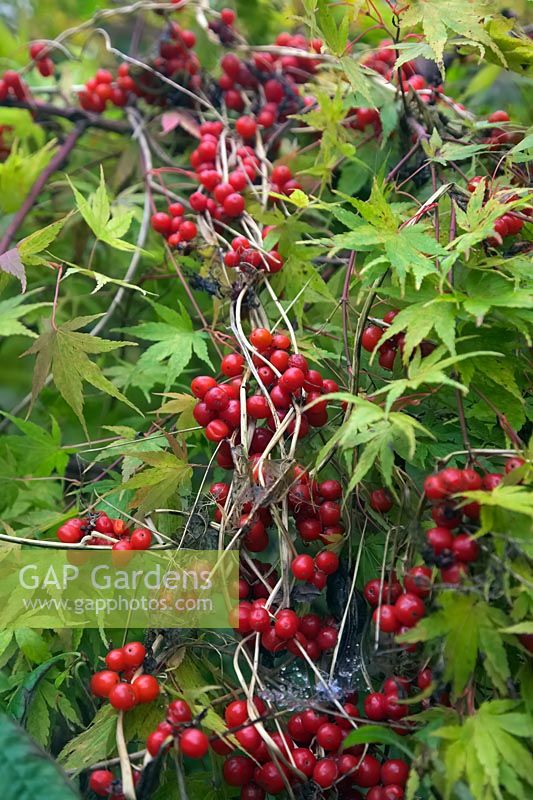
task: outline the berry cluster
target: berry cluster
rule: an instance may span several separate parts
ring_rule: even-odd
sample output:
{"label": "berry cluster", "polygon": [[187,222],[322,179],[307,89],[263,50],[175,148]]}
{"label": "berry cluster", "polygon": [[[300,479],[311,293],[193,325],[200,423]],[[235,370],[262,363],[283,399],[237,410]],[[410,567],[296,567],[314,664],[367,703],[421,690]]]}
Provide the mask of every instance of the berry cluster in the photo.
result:
{"label": "berry cluster", "polygon": [[167,240],[170,246],[176,247],[181,243],[189,242],[195,238],[197,234],[197,226],[193,221],[184,219],[185,207],[180,202],[173,202],[168,207],[168,213],[160,211],[153,214],[151,218],[151,225],[153,230],[164,236]]}
{"label": "berry cluster", "polygon": [[[361,338],[361,345],[367,352],[373,352],[376,347],[379,343],[384,333],[384,328],[392,324],[399,311],[397,310],[390,310],[384,315],[383,319],[384,327],[373,324],[366,327],[363,332]],[[405,338],[404,334],[400,333],[385,341],[379,348],[379,354],[378,363],[384,369],[390,371],[393,369],[397,351],[403,352],[405,342]],[[422,341],[419,346],[422,357],[429,355],[436,348],[430,341]]]}
{"label": "berry cluster", "polygon": [[[462,532],[454,535],[452,531],[460,527],[464,516],[473,523],[479,519],[479,504],[475,502],[464,504],[460,493],[468,491],[492,491],[499,485],[503,477],[502,473],[488,473],[482,476],[472,468],[461,469],[449,467],[427,477],[424,482],[424,494],[433,505],[431,514],[436,526],[426,532],[427,547],[425,557],[427,563],[434,564],[440,569],[443,582],[456,585],[468,571],[468,565],[476,561],[480,552],[477,540],[468,533]],[[504,471],[508,473],[522,466],[526,462],[518,456],[508,460]]]}
{"label": "berry cluster", "polygon": [[[291,340],[283,334],[273,334],[265,328],[255,328],[250,336],[254,374],[258,384],[265,393],[249,395],[246,400],[246,413],[253,421],[266,420],[267,427],[256,427],[250,447],[250,454],[258,460],[272,438],[274,432],[287,415],[291,414],[290,423],[285,427],[289,436],[297,432],[298,438],[302,438],[308,434],[310,427],[321,427],[328,422],[327,399],[321,399],[322,394],[338,390],[338,385],[332,380],[324,379],[318,371],[309,368],[306,358],[298,353],[290,354]],[[244,358],[237,352],[224,357],[221,363],[221,372],[230,379],[228,383],[219,383],[211,376],[198,376],[192,380],[191,389],[198,402],[193,411],[195,420],[205,429],[206,437],[211,441],[217,443],[227,440],[240,425],[241,413],[240,399],[241,379],[245,367]],[[229,443],[226,448],[219,448],[217,459],[220,466],[231,469],[233,465]],[[314,403],[306,412],[300,412],[301,406]],[[331,526],[337,522],[325,522]]]}
{"label": "berry cluster", "polygon": [[163,749],[168,749],[174,740],[184,756],[194,759],[199,759],[207,754],[209,747],[209,740],[206,734],[194,723],[191,709],[186,701],[179,699],[171,702],[167,709],[165,720],[159,724],[155,730],[151,732],[147,738],[146,745],[149,754],[154,757]]}
{"label": "berry cluster", "polygon": [[416,625],[425,614],[426,609],[422,599],[428,596],[431,590],[431,582],[432,572],[430,568],[422,566],[414,566],[406,572],[403,579],[403,588],[393,573],[387,583],[377,579],[369,580],[364,587],[364,595],[371,606],[376,607],[372,617],[375,624],[385,633],[401,633]]}
{"label": "berry cluster", "polygon": [[44,77],[49,77],[54,73],[55,67],[53,60],[48,56],[49,49],[45,43],[39,42],[33,42],[29,48],[29,53],[30,57],[35,63],[35,65],[40,73]]}
{"label": "berry cluster", "polygon": [[58,528],[56,536],[63,544],[77,544],[82,542],[88,545],[105,546],[111,545],[113,550],[145,550],[151,547],[153,537],[151,531],[146,528],[136,528],[132,532],[123,520],[109,517],[103,512],[90,512],[83,518],[72,518]]}
{"label": "berry cluster", "polygon": [[221,58],[221,65],[223,72],[218,81],[226,108],[242,113],[248,103],[256,111],[258,124],[267,129],[277,122],[282,122],[305,105],[309,103],[309,99],[301,97],[298,85],[307,82],[317,69],[319,61],[302,53],[321,53],[322,41],[318,39],[309,41],[301,34],[292,35],[284,31],[276,37],[275,44],[280,47],[293,48],[302,52],[278,56],[268,52],[255,52],[251,61],[243,61],[230,52]]}
{"label": "berry cluster", "polygon": [[[516,214],[510,211],[497,219],[494,224],[494,230],[497,235],[489,237],[485,240],[490,246],[495,247],[502,245],[503,239],[518,235],[526,222]],[[485,201],[491,196],[492,192],[489,185],[483,176],[478,175],[471,178],[467,185],[468,192],[473,193],[482,182],[486,184]],[[518,195],[514,194],[510,188],[497,193],[501,196],[502,202],[509,203],[518,199]],[[520,212],[527,216],[533,216],[533,207],[527,207]]]}
{"label": "berry cluster", "polygon": [[328,621],[324,621],[316,614],[310,613],[300,617],[291,609],[285,608],[274,611],[268,610],[264,597],[250,602],[242,600],[231,616],[230,621],[234,628],[242,635],[253,633],[261,633],[261,644],[267,651],[278,654],[286,650],[296,657],[305,658],[304,652],[311,661],[317,661],[323,652],[332,650],[336,645],[338,637],[336,628]]}
{"label": "berry cluster", "polygon": [[[107,654],[105,660],[107,669],[94,673],[90,682],[90,690],[96,697],[108,699],[111,705],[118,710],[127,711],[138,704],[151,702],[159,696],[160,689],[157,679],[152,675],[144,673],[136,675],[145,660],[146,652],[144,645],[139,641],[127,643],[124,647],[110,650]],[[122,672],[124,680],[119,677]]]}
{"label": "berry cluster", "polygon": [[122,64],[118,70],[118,75],[116,79],[110,71],[102,68],[97,70],[96,74],[86,82],[84,89],[80,91],[78,97],[80,105],[84,110],[99,113],[103,112],[109,103],[117,107],[123,107],[127,105],[130,93],[137,93],[135,84],[129,76],[129,68],[127,64]]}

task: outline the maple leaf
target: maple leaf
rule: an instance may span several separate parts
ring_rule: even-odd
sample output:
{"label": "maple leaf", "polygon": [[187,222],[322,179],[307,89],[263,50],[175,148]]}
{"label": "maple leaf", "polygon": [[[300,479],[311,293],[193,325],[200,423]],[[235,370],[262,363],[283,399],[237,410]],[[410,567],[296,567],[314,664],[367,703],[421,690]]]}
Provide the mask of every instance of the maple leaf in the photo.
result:
{"label": "maple leaf", "polygon": [[[19,295],[0,301],[0,336],[22,335],[34,338],[37,338],[37,334],[20,322],[21,317],[37,309],[52,305],[48,302],[43,302],[28,304],[24,304],[24,297]],[[27,297],[31,294],[36,292],[30,292]]]}
{"label": "maple leaf", "polygon": [[489,4],[483,0],[448,0],[444,3],[439,0],[411,0],[406,11],[402,16],[402,24],[409,27],[421,25],[423,29],[427,42],[433,53],[433,58],[444,75],[444,63],[443,58],[444,48],[448,41],[454,34],[460,37],[459,43],[476,46],[482,57],[486,47],[492,50],[498,57],[501,64],[506,65],[505,59],[498,46],[484,27],[484,19],[489,16],[490,12]]}
{"label": "maple leaf", "polygon": [[57,328],[41,334],[32,347],[22,355],[37,355],[33,378],[31,408],[44,386],[50,372],[59,391],[64,399],[73,410],[87,433],[83,412],[84,401],[83,394],[83,381],[87,382],[104,392],[122,401],[132,408],[139,411],[104,375],[98,366],[90,360],[89,355],[107,352],[129,345],[136,346],[133,342],[116,342],[77,332],[82,328],[101,315],[95,315],[77,318]]}
{"label": "maple leaf", "polygon": [[206,333],[194,331],[192,323],[184,308],[180,306],[179,312],[156,303],[152,304],[161,322],[145,322],[133,327],[123,329],[141,339],[155,342],[141,356],[137,362],[136,371],[141,374],[146,371],[153,373],[154,363],[166,362],[166,372],[161,373],[160,381],[165,383],[165,390],[168,391],[176,379],[186,367],[194,354],[213,369],[213,365],[210,359],[206,342]]}
{"label": "maple leaf", "polygon": [[183,460],[168,452],[136,452],[135,456],[148,466],[124,483],[121,488],[128,489],[136,489],[137,491],[130,506],[137,508],[140,514],[146,514],[172,501],[175,507],[180,507],[179,490],[188,491],[192,474],[192,468]]}
{"label": "maple leaf", "polygon": [[458,781],[464,778],[475,800],[501,800],[505,797],[525,798],[532,793],[524,784],[533,785],[533,758],[530,752],[518,739],[533,736],[533,724],[530,715],[523,713],[518,702],[511,700],[496,700],[482,704],[476,713],[466,718],[462,724],[446,725],[433,731],[433,735],[444,740],[444,755],[446,792],[445,797],[450,798]]}
{"label": "maple leaf", "polygon": [[506,691],[506,682],[511,676],[503,640],[497,629],[505,625],[506,618],[502,611],[489,605],[472,594],[459,594],[449,591],[439,595],[440,610],[422,619],[416,627],[398,637],[400,642],[424,642],[439,639],[443,639],[444,679],[452,682],[452,689],[455,697],[461,693],[471,676],[476,666],[479,653],[483,654],[483,665],[492,682],[502,691]]}

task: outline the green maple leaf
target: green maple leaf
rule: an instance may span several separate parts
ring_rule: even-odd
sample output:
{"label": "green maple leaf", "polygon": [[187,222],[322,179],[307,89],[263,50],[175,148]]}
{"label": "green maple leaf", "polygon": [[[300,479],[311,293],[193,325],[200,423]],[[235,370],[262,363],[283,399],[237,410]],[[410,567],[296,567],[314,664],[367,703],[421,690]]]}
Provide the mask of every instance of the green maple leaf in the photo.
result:
{"label": "green maple leaf", "polygon": [[194,331],[191,319],[182,306],[178,312],[155,303],[152,304],[161,322],[145,322],[133,327],[124,329],[138,338],[154,342],[141,356],[137,362],[136,369],[137,373],[149,372],[153,374],[154,365],[166,361],[166,371],[161,370],[160,379],[165,385],[165,391],[169,390],[176,379],[184,371],[194,354],[213,369],[206,343],[206,333]]}
{"label": "green maple leaf", "polygon": [[533,736],[533,723],[530,715],[524,713],[516,701],[496,700],[483,703],[478,710],[461,724],[447,725],[433,731],[433,735],[443,740],[444,775],[446,788],[445,798],[452,798],[455,784],[463,778],[468,784],[470,792],[476,800],[501,800],[505,797],[525,798],[531,795],[531,789],[525,785],[533,786],[533,758],[530,752],[518,739]]}
{"label": "green maple leaf", "polygon": [[505,691],[510,672],[503,640],[498,630],[506,624],[506,618],[503,612],[478,599],[474,594],[460,594],[448,591],[440,594],[438,599],[440,610],[422,619],[415,628],[397,638],[403,642],[425,642],[437,639],[442,640],[442,649],[444,660],[444,679],[451,681],[454,695],[458,696],[463,690],[475,669],[480,653],[484,656],[483,665],[489,677],[500,691]]}
{"label": "green maple leaf", "polygon": [[447,0],[443,3],[439,0],[412,0],[402,15],[402,26],[422,26],[425,38],[433,53],[433,58],[444,75],[443,52],[449,39],[459,37],[459,43],[476,46],[482,57],[487,47],[499,57],[499,63],[506,65],[506,61],[497,44],[484,27],[484,19],[491,14],[489,3],[483,0]]}
{"label": "green maple leaf", "polygon": [[20,320],[20,318],[39,308],[50,306],[52,303],[44,302],[29,304],[24,304],[25,296],[18,295],[0,302],[0,336],[22,335],[37,338],[37,334],[24,325]]}
{"label": "green maple leaf", "polygon": [[87,433],[83,412],[84,401],[83,394],[83,381],[88,382],[98,389],[122,401],[134,409],[138,410],[104,375],[99,367],[90,359],[88,355],[105,353],[129,345],[136,346],[131,342],[118,342],[107,340],[77,331],[101,315],[94,315],[86,317],[79,317],[53,330],[43,333],[24,355],[35,354],[36,358],[32,388],[32,408],[36,399],[44,387],[47,377],[51,373],[56,386],[64,399],[71,407]]}
{"label": "green maple leaf", "polygon": [[405,287],[407,275],[412,274],[415,279],[415,285],[418,290],[425,276],[436,273],[435,256],[446,255],[446,251],[436,240],[433,233],[426,231],[421,222],[414,225],[402,227],[403,221],[393,206],[388,203],[384,193],[375,180],[370,198],[364,202],[357,199],[344,196],[346,200],[356,207],[359,212],[360,217],[338,210],[333,212],[338,219],[351,228],[350,232],[333,235],[333,252],[345,248],[360,251],[372,251],[389,263],[401,286]]}
{"label": "green maple leaf", "polygon": [[186,462],[169,452],[148,452],[142,453],[136,452],[135,456],[148,467],[136,474],[121,486],[125,489],[137,489],[131,505],[139,510],[140,514],[146,514],[172,501],[175,507],[180,507],[179,496],[179,490],[188,491],[192,474],[192,469]]}
{"label": "green maple leaf", "polygon": [[69,450],[61,448],[61,432],[57,421],[52,417],[52,427],[50,433],[35,423],[20,419],[5,412],[1,412],[6,417],[25,435],[21,436],[3,436],[3,443],[8,445],[11,452],[17,456],[19,467],[21,474],[31,474],[38,477],[49,476],[55,471],[62,476],[69,460]]}
{"label": "green maple leaf", "polygon": [[131,252],[139,249],[136,245],[126,241],[122,237],[128,232],[133,216],[133,211],[127,211],[120,213],[112,213],[102,167],[100,167],[100,182],[97,190],[86,198],[68,179],[76,201],[76,205],[83,218],[98,239],[108,244],[115,249]]}

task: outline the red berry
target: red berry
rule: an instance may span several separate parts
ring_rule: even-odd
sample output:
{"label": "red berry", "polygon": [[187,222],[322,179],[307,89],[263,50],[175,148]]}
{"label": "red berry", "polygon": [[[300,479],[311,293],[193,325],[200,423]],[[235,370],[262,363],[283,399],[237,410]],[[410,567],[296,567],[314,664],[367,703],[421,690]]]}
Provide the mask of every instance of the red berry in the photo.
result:
{"label": "red berry", "polygon": [[432,673],[430,669],[427,668],[420,671],[417,676],[417,685],[419,689],[424,690],[430,686],[432,682]]}
{"label": "red berry", "polygon": [[127,667],[139,667],[143,662],[146,655],[146,648],[139,642],[130,642],[123,647],[124,659]]}
{"label": "red berry", "polygon": [[387,604],[384,604],[374,610],[372,618],[374,623],[379,626],[382,631],[386,633],[393,633],[398,631],[400,627],[400,622],[395,610],[395,606]]}
{"label": "red berry", "polygon": [[482,480],[480,475],[473,469],[469,468],[462,470],[462,491],[474,491],[482,489]]}
{"label": "red berry", "polygon": [[364,711],[369,720],[380,721],[387,719],[387,699],[386,694],[375,692],[367,696],[364,701]]}
{"label": "red berry", "polygon": [[246,408],[248,415],[254,419],[267,419],[270,415],[270,411],[268,403],[264,395],[251,395],[246,402]]}
{"label": "red berry", "polygon": [[303,554],[295,557],[291,564],[291,570],[294,576],[297,580],[310,581],[313,576],[315,567],[313,558],[309,555]]}
{"label": "red berry", "polygon": [[363,332],[361,338],[361,344],[363,348],[369,352],[373,351],[381,339],[383,334],[382,329],[374,325],[369,325]]}
{"label": "red berry", "polygon": [[152,535],[151,531],[145,528],[140,528],[133,531],[131,535],[130,542],[132,549],[137,550],[145,550],[150,548],[152,541]]}
{"label": "red berry", "polygon": [[308,709],[301,714],[302,718],[304,730],[311,736],[315,736],[320,727],[328,722],[328,718],[324,714],[320,714],[312,709]]}
{"label": "red berry", "polygon": [[217,386],[215,379],[209,376],[197,376],[192,380],[191,385],[191,390],[196,398],[203,399],[208,391],[213,388]]}
{"label": "red berry", "polygon": [[209,747],[209,740],[206,734],[202,731],[196,728],[188,728],[179,736],[179,746],[181,751],[184,755],[194,759],[199,759],[207,754]]}
{"label": "red berry", "polygon": [[458,561],[467,563],[476,561],[479,555],[479,546],[477,541],[469,535],[463,532],[455,537],[451,548],[452,552]]}
{"label": "red berry", "polygon": [[255,348],[261,352],[266,351],[271,346],[273,339],[272,333],[264,328],[256,328],[251,333],[250,338],[250,342]]}
{"label": "red berry", "polygon": [[83,537],[82,527],[84,524],[84,520],[77,518],[72,518],[58,528],[57,533],[57,537],[61,543],[75,544],[79,543]]}
{"label": "red berry", "polygon": [[229,703],[224,712],[224,717],[227,724],[230,728],[237,727],[241,725],[249,719],[247,706],[247,702],[243,700],[236,700]]}
{"label": "red berry", "polygon": [[327,651],[333,649],[337,643],[338,639],[338,634],[336,629],[331,626],[326,626],[321,629],[317,637],[316,641],[321,650]]}
{"label": "red berry", "polygon": [[394,606],[396,615],[401,624],[407,627],[412,627],[425,615],[425,606],[421,598],[416,595],[409,593],[405,593],[399,597]]}
{"label": "red berry", "polygon": [[327,575],[331,575],[337,571],[339,566],[339,559],[337,555],[331,551],[325,550],[318,554],[315,559],[316,567]]}
{"label": "red berry", "polygon": [[118,710],[127,711],[134,707],[137,703],[137,698],[134,690],[129,683],[118,683],[109,691],[109,701],[112,706]]}
{"label": "red berry", "polygon": [[163,212],[157,212],[152,215],[151,220],[151,225],[154,230],[159,233],[166,235],[171,232],[171,217],[167,214]]}
{"label": "red berry", "polygon": [[409,773],[409,765],[403,759],[390,759],[382,763],[380,771],[381,782],[386,785],[391,784],[405,785],[407,781]]}
{"label": "red berry", "polygon": [[160,688],[157,679],[152,675],[144,674],[137,677],[132,684],[137,703],[148,703],[153,701],[159,696]]}
{"label": "red berry", "polygon": [[317,761],[315,755],[307,748],[297,748],[292,751],[292,757],[296,766],[307,778],[311,777]]}
{"label": "red berry", "polygon": [[147,750],[153,757],[157,756],[163,744],[170,734],[160,730],[156,730],[149,734],[146,741]]}
{"label": "red berry", "polygon": [[433,519],[438,527],[442,527],[450,529],[456,528],[460,525],[462,517],[462,511],[448,504],[444,504],[433,507],[431,514]]}
{"label": "red berry", "polygon": [[459,584],[464,576],[468,573],[468,568],[464,563],[460,562],[441,570],[441,578],[444,583],[454,585]]}
{"label": "red berry", "polygon": [[245,202],[243,196],[235,192],[231,192],[223,201],[223,206],[225,214],[230,217],[237,217],[241,215],[245,207]]}
{"label": "red berry", "polygon": [[508,474],[516,469],[520,468],[526,463],[525,460],[519,457],[513,457],[508,459],[505,465],[505,473]]}
{"label": "red berry", "polygon": [[501,482],[503,478],[503,475],[499,473],[490,473],[482,477],[482,484],[484,489],[488,491],[493,491]]}
{"label": "red berry", "polygon": [[353,781],[356,785],[364,787],[369,787],[377,785],[380,779],[380,772],[381,764],[377,759],[369,755],[365,755],[353,777]]}
{"label": "red berry", "polygon": [[178,699],[171,702],[168,707],[167,712],[167,717],[170,722],[175,725],[178,725],[182,723],[192,721],[192,713],[190,707],[186,701]]}
{"label": "red berry", "polygon": [[289,609],[284,609],[277,613],[274,629],[276,634],[279,638],[284,640],[293,638],[298,630],[299,624],[299,620],[295,612]]}
{"label": "red berry", "polygon": [[108,669],[116,672],[120,672],[124,670],[127,666],[122,648],[110,650],[105,658],[105,662]]}
{"label": "red berry", "polygon": [[342,731],[340,727],[333,723],[324,723],[318,730],[316,734],[316,740],[318,745],[327,751],[337,751],[342,741],[343,737]]}
{"label": "red berry", "polygon": [[509,116],[506,111],[499,110],[492,113],[488,116],[488,122],[492,123],[497,122],[506,122],[510,120]]}
{"label": "red berry", "polygon": [[91,677],[90,686],[91,691],[96,697],[107,698],[112,688],[118,684],[120,680],[118,675],[116,672],[109,670],[103,670],[98,672],[97,672]]}
{"label": "red berry", "polygon": [[236,13],[234,10],[227,8],[223,8],[220,15],[222,21],[224,25],[231,26],[233,25],[236,19]]}
{"label": "red berry", "polygon": [[372,491],[370,498],[370,506],[376,511],[382,513],[387,513],[393,506],[393,499],[390,493],[387,489],[382,488]]}
{"label": "red berry", "polygon": [[464,478],[463,471],[456,468],[451,467],[443,470],[439,473],[439,477],[448,494],[455,494],[459,492],[463,489]]}
{"label": "red berry", "polygon": [[440,500],[447,497],[447,491],[441,480],[439,475],[431,475],[426,478],[424,482],[424,491],[428,500]]}
{"label": "red berry", "polygon": [[93,792],[99,796],[106,797],[110,795],[114,778],[113,773],[108,770],[100,769],[92,772],[89,779],[89,787]]}
{"label": "red berry", "polygon": [[313,780],[322,788],[330,788],[338,777],[338,768],[336,762],[331,758],[324,758],[317,761],[312,774]]}
{"label": "red berry", "polygon": [[453,543],[453,536],[448,528],[440,527],[436,527],[427,531],[426,536],[428,543],[432,548],[435,554],[438,555],[444,550],[451,550]]}
{"label": "red berry", "polygon": [[299,367],[288,367],[279,380],[279,387],[284,391],[292,395],[302,388],[305,381],[305,374]]}
{"label": "red berry", "polygon": [[242,116],[235,122],[235,127],[237,132],[242,138],[246,139],[250,139],[254,138],[257,128],[256,121],[252,117],[248,116]]}
{"label": "red berry", "polygon": [[326,500],[339,500],[342,496],[342,485],[336,480],[330,479],[326,480],[319,484],[318,489],[319,494]]}
{"label": "red berry", "polygon": [[206,436],[208,440],[217,443],[228,437],[231,432],[229,426],[222,420],[216,419],[208,423],[205,430]]}
{"label": "red berry", "polygon": [[406,592],[417,595],[420,597],[426,597],[430,594],[431,588],[431,583],[432,569],[421,565],[413,567],[406,572],[403,581]]}
{"label": "red berry", "polygon": [[336,502],[327,500],[318,508],[319,517],[322,524],[326,526],[336,525],[341,520],[341,513],[340,506]]}

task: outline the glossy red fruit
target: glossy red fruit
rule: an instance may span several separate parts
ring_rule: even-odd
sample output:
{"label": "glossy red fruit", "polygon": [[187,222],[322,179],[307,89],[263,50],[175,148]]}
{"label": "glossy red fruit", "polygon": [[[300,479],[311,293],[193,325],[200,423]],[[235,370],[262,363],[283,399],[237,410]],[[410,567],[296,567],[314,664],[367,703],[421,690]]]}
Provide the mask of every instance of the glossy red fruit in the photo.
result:
{"label": "glossy red fruit", "polygon": [[285,392],[292,395],[303,387],[305,380],[305,374],[299,367],[288,367],[279,380],[279,387]]}
{"label": "glossy red fruit", "polygon": [[393,506],[393,499],[389,491],[384,488],[380,488],[371,492],[370,499],[370,506],[376,511],[380,513],[387,513]]}
{"label": "glossy red fruit", "polygon": [[392,371],[394,363],[396,356],[396,349],[386,343],[379,348],[379,354],[378,363],[382,368],[387,370]]}
{"label": "glossy red fruit", "polygon": [[331,575],[337,571],[339,567],[339,558],[334,552],[326,550],[318,554],[315,558],[316,567],[327,575]]}
{"label": "glossy red fruit", "polygon": [[481,477],[474,469],[467,468],[462,471],[462,491],[474,491],[482,489],[482,481]]}
{"label": "glossy red fruit", "polygon": [[402,625],[409,627],[413,627],[425,614],[425,606],[421,598],[415,594],[405,593],[399,597],[394,606],[397,617]]}
{"label": "glossy red fruit", "polygon": [[468,567],[463,562],[459,562],[447,568],[441,570],[441,578],[443,583],[454,585],[460,584],[464,576],[468,574]]}
{"label": "glossy red fruit", "polygon": [[167,214],[163,212],[157,212],[152,215],[151,220],[151,226],[155,231],[164,235],[168,235],[171,231],[171,217]]}
{"label": "glossy red fruit", "polygon": [[231,786],[243,786],[252,780],[254,771],[254,764],[252,760],[246,756],[236,755],[228,758],[223,765],[223,776],[226,783]]}
{"label": "glossy red fruit", "polygon": [[165,732],[160,730],[156,730],[149,734],[147,738],[146,743],[147,749],[150,754],[155,757],[159,752],[165,741],[169,736],[169,734]]}
{"label": "glossy red fruit", "polygon": [[387,698],[385,694],[376,692],[370,694],[365,698],[363,707],[366,716],[373,721],[384,721],[387,717]]}
{"label": "glossy red fruit", "polygon": [[363,787],[369,787],[377,785],[380,779],[380,772],[381,764],[377,759],[370,755],[365,755],[360,764],[353,777],[353,782],[357,785]]}
{"label": "glossy red fruit", "polygon": [[247,702],[244,700],[236,700],[229,703],[224,712],[224,717],[227,724],[230,728],[237,727],[241,725],[248,720],[249,717],[247,707]]}
{"label": "glossy red fruit", "polygon": [[111,793],[112,785],[114,781],[114,774],[109,770],[100,769],[92,772],[89,779],[89,787],[93,792],[99,796],[106,797]]}
{"label": "glossy red fruit", "polygon": [[298,580],[309,581],[313,577],[315,566],[314,559],[309,555],[303,554],[295,557],[291,564],[291,570],[294,576]]}
{"label": "glossy red fruit", "polygon": [[463,489],[463,471],[456,468],[450,467],[442,470],[439,474],[439,478],[448,494],[455,494],[459,492]]}
{"label": "glossy red fruit", "polygon": [[244,359],[242,355],[238,353],[231,353],[223,358],[221,362],[221,370],[224,375],[231,378],[241,376],[244,368]]}
{"label": "glossy red fruit", "polygon": [[249,116],[242,116],[236,120],[235,127],[237,132],[242,138],[247,139],[254,139],[257,128],[256,120]]}
{"label": "glossy red fruit", "polygon": [[448,528],[440,527],[436,527],[426,531],[426,536],[428,543],[432,548],[435,554],[438,555],[444,551],[442,550],[451,550],[454,540],[453,535]]}
{"label": "glossy red fruit", "polygon": [[253,395],[247,398],[246,405],[246,409],[249,416],[253,419],[265,419],[269,417],[271,412],[266,397],[258,394],[259,395]]}
{"label": "glossy red fruit", "polygon": [[130,642],[123,647],[124,659],[127,667],[139,667],[143,662],[146,655],[146,650],[143,644],[139,642]]}
{"label": "glossy red fruit", "polygon": [[393,633],[398,631],[401,624],[393,605],[384,604],[374,610],[372,617],[373,621],[376,626],[379,624],[379,629],[386,633]]}
{"label": "glossy red fruit", "polygon": [[279,611],[276,617],[274,629],[276,634],[280,639],[287,640],[293,638],[297,633],[299,625],[299,619],[295,612],[289,609],[284,609]]}
{"label": "glossy red fruit", "polygon": [[409,773],[409,767],[408,763],[401,759],[388,759],[381,764],[380,775],[381,781],[384,785],[395,784],[402,786],[406,784]]}
{"label": "glossy red fruit", "polygon": [[96,697],[107,698],[112,688],[119,683],[120,679],[117,673],[111,670],[102,670],[92,675],[90,682],[90,687],[91,691]]}
{"label": "glossy red fruit", "polygon": [[318,510],[320,520],[323,525],[326,526],[336,525],[341,519],[341,512],[340,507],[336,502],[327,500],[323,503],[322,503]]}
{"label": "glossy red fruit", "polygon": [[385,785],[382,789],[382,800],[403,800],[405,795],[404,788],[396,784]]}
{"label": "glossy red fruit", "polygon": [[208,440],[217,443],[227,438],[231,432],[229,426],[222,419],[215,419],[207,424],[205,431]]}
{"label": "glossy red fruit", "polygon": [[179,699],[171,702],[167,709],[167,717],[170,722],[175,725],[178,725],[192,720],[192,713],[190,707],[186,701]]}
{"label": "glossy red fruit", "polygon": [[447,497],[447,491],[439,475],[431,475],[426,478],[424,482],[424,491],[427,498],[432,501],[437,501]]}
{"label": "glossy red fruit", "polygon": [[265,328],[255,328],[250,335],[250,342],[255,348],[261,352],[265,351],[272,345],[273,337],[271,333]]}
{"label": "glossy red fruit", "polygon": [[312,776],[317,760],[312,751],[307,748],[297,748],[292,751],[292,758],[297,768],[308,778]]}
{"label": "glossy red fruit", "polygon": [[501,122],[506,122],[510,120],[509,116],[506,111],[501,110],[493,112],[488,116],[488,122],[492,123]]}
{"label": "glossy red fruit", "polygon": [[324,626],[320,631],[316,639],[317,644],[319,645],[320,649],[325,651],[332,650],[336,646],[338,639],[338,632],[333,626]]}
{"label": "glossy red fruit", "polygon": [[363,348],[369,352],[373,351],[383,336],[383,330],[375,325],[371,325],[364,329],[361,338],[361,344]]}
{"label": "glossy red fruit", "polygon": [[339,481],[331,479],[324,481],[318,485],[318,492],[324,499],[329,500],[339,500],[342,496],[342,487]]}
{"label": "glossy red fruit", "polygon": [[336,723],[324,723],[318,730],[316,734],[316,743],[325,750],[330,752],[334,751],[336,752],[340,746],[343,736],[341,728]]}
{"label": "glossy red fruit", "polygon": [[483,488],[488,491],[492,491],[499,486],[503,478],[503,475],[499,473],[490,473],[483,476],[482,481]]}
{"label": "glossy red fruit", "polygon": [[206,393],[211,389],[217,386],[217,383],[215,379],[209,376],[196,376],[191,383],[191,390],[195,397],[201,400],[205,397]]}
{"label": "glossy red fruit", "polygon": [[148,703],[153,701],[159,696],[160,688],[157,679],[152,675],[144,674],[137,677],[131,684],[135,694],[136,700],[139,703]]}
{"label": "glossy red fruit", "polygon": [[479,545],[476,539],[465,533],[457,535],[454,539],[451,550],[458,561],[468,563],[476,561],[479,556]]}
{"label": "glossy red fruit", "polygon": [[338,768],[336,762],[331,758],[324,758],[317,761],[312,774],[313,780],[323,789],[331,787],[337,778],[338,776]]}
{"label": "glossy red fruit", "polygon": [[431,580],[432,574],[432,570],[428,567],[420,565],[411,568],[405,573],[403,581],[406,592],[417,595],[422,598],[426,597],[430,594],[432,582]]}
{"label": "glossy red fruit", "polygon": [[117,649],[113,649],[109,651],[105,658],[105,662],[108,669],[116,672],[120,672],[126,669],[127,667],[122,647]]}
{"label": "glossy red fruit", "polygon": [[150,548],[153,536],[150,530],[146,528],[138,528],[133,531],[130,538],[130,543],[133,550],[145,550]]}
{"label": "glossy red fruit", "polygon": [[[113,534],[113,525],[111,519],[105,514],[100,514],[94,525],[94,530],[106,534]],[[73,522],[71,519],[68,524]]]}
{"label": "glossy red fruit", "polygon": [[134,707],[137,703],[137,698],[134,690],[130,684],[122,682],[115,685],[109,692],[109,701],[112,706],[118,710],[127,711]]}
{"label": "glossy red fruit", "polygon": [[310,735],[315,736],[320,727],[328,722],[328,718],[324,714],[320,714],[312,709],[308,709],[302,713],[302,718],[304,730]]}
{"label": "glossy red fruit", "polygon": [[74,518],[68,521],[59,527],[57,531],[57,537],[60,542],[68,544],[78,544],[82,539],[84,534],[81,529],[85,522],[82,519]]}
{"label": "glossy red fruit", "polygon": [[179,737],[179,747],[182,753],[192,759],[199,759],[206,755],[209,749],[209,740],[206,734],[202,731],[193,727],[185,730]]}

